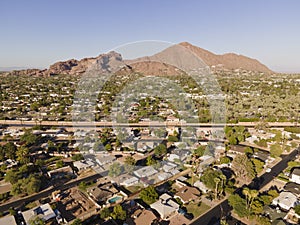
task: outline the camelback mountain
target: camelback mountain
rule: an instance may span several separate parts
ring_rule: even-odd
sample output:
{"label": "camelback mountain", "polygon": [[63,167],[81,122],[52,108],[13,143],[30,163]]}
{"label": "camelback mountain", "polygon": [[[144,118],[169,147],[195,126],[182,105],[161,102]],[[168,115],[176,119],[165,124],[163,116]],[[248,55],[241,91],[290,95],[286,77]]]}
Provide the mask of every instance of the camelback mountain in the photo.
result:
{"label": "camelback mountain", "polygon": [[[102,54],[97,57],[84,58],[80,60],[72,59],[65,61],[57,62],[51,65],[48,69],[42,70],[36,69],[16,70],[9,73],[9,74],[15,75],[49,76],[61,74],[70,75],[81,75],[93,64],[100,62],[105,62],[107,63],[111,60],[123,61],[124,65],[129,64],[120,72],[122,73],[137,72],[148,75],[175,75],[183,72],[174,67],[165,63],[151,61],[159,56],[168,57],[174,57],[174,51],[173,50],[174,46],[172,46],[152,56],[147,56],[132,60],[122,59],[122,56],[116,52],[110,52],[106,54]],[[229,53],[218,55],[206,50],[186,42],[177,44],[189,50],[201,59],[204,63],[212,68],[232,70],[237,69],[241,69],[269,74],[274,73],[269,68],[261,63],[257,60],[242,55],[238,55],[233,53]],[[178,54],[177,50],[176,54]]]}

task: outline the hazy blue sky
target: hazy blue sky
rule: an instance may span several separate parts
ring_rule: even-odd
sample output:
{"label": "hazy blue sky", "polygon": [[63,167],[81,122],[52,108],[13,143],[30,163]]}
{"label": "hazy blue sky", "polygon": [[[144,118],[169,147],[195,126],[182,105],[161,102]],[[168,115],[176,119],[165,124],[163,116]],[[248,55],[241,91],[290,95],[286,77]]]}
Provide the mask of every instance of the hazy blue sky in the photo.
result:
{"label": "hazy blue sky", "polygon": [[18,66],[47,67],[56,61],[74,58],[78,59],[89,56],[96,56],[124,43],[148,39],[176,42],[186,41],[216,53],[234,52],[256,58],[275,71],[295,71],[300,72],[300,0],[191,0],[187,1],[169,0],[96,0],[69,1],[65,0],[0,0],[0,67]]}

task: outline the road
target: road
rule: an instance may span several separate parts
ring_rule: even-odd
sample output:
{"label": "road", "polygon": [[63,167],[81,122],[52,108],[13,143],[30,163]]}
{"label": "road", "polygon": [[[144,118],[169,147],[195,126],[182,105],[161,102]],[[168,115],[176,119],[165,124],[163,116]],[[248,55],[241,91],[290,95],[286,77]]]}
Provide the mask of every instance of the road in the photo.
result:
{"label": "road", "polygon": [[[175,127],[213,127],[236,126],[255,127],[257,124],[257,122],[245,122],[221,124],[203,123],[189,123],[170,121],[162,122],[156,121],[146,122],[148,121],[143,121],[136,123],[126,123],[104,122],[83,122],[61,121],[32,121],[10,120],[0,120],[0,125],[19,126],[30,127],[38,125],[47,126],[71,127],[78,128],[106,127]],[[267,124],[271,127],[281,127],[294,126],[298,126],[298,124],[293,122],[271,122]]]}
{"label": "road", "polygon": [[[261,189],[284,170],[288,166],[288,162],[294,159],[298,153],[300,149],[298,148],[293,151],[288,155],[284,155],[282,156],[282,160],[273,167],[271,172],[269,173],[265,173],[259,177],[255,179],[254,180],[249,186],[250,188]],[[224,216],[228,214],[231,210],[231,208],[228,203],[227,199],[217,205],[209,211],[194,221],[191,225],[213,225],[217,223],[220,220],[221,216]],[[234,192],[238,192],[242,189],[238,189]]]}

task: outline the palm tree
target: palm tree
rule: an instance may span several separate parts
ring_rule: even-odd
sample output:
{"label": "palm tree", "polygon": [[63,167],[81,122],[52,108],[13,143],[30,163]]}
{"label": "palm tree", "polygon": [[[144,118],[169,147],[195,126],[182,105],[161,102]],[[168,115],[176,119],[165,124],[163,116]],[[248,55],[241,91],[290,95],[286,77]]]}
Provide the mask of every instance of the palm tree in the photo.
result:
{"label": "palm tree", "polygon": [[242,192],[243,192],[243,193],[246,197],[246,208],[249,209],[251,208],[253,201],[258,195],[258,191],[256,190],[250,190],[250,189],[246,187],[247,188],[244,188]]}
{"label": "palm tree", "polygon": [[226,181],[227,179],[225,175],[223,174],[222,174],[219,176],[222,182],[221,183],[221,188],[219,188],[223,191],[221,192],[224,192]]}
{"label": "palm tree", "polygon": [[218,177],[215,177],[214,180],[216,186],[215,187],[215,198],[219,197],[218,196],[218,188],[219,184],[221,181],[222,180]]}
{"label": "palm tree", "polygon": [[250,190],[250,195],[249,208],[251,208],[252,204],[254,199],[257,198],[258,194],[258,191],[256,190]]}
{"label": "palm tree", "polygon": [[193,155],[192,158],[192,184],[194,184],[194,181],[195,173],[197,173],[199,168],[200,163],[200,159],[195,155]]}

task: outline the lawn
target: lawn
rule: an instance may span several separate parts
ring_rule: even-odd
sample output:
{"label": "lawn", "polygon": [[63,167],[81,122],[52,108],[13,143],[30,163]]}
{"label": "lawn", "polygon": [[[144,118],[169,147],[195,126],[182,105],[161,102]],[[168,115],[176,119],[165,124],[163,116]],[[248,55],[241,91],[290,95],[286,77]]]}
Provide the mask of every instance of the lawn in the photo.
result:
{"label": "lawn", "polygon": [[195,219],[196,218],[198,217],[209,209],[210,209],[210,207],[204,203],[200,202],[202,203],[192,203],[192,202],[187,205],[186,204],[187,211],[188,213],[192,213]]}

